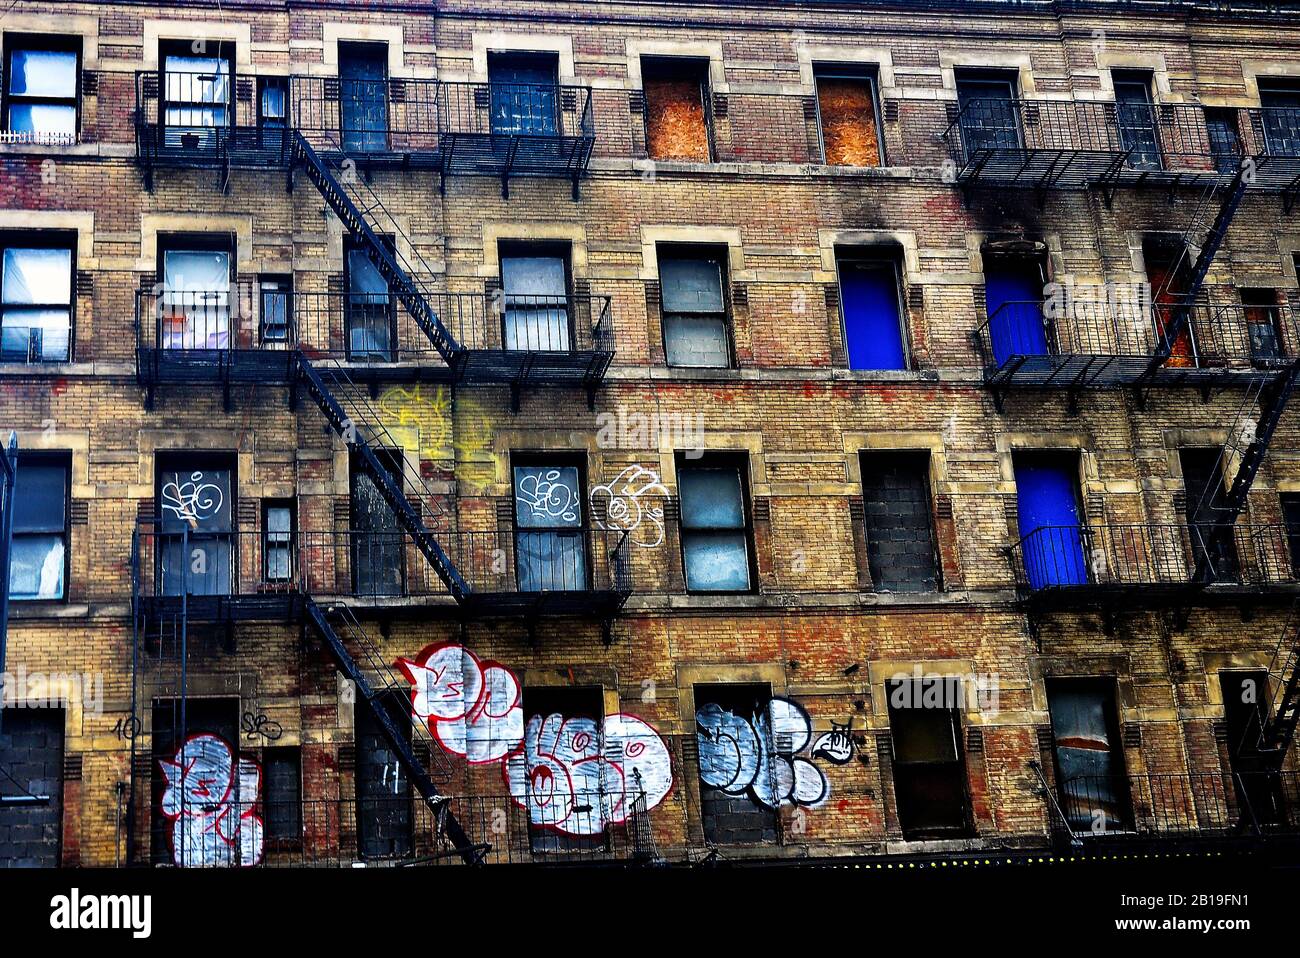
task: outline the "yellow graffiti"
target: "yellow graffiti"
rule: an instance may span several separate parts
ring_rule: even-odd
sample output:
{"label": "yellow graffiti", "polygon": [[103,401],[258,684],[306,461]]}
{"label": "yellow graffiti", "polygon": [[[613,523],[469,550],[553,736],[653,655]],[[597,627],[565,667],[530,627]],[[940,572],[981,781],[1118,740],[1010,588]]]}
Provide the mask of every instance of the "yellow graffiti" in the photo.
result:
{"label": "yellow graffiti", "polygon": [[388,387],[379,397],[377,407],[385,428],[401,427],[416,430],[421,460],[453,462],[458,479],[472,487],[483,488],[495,481],[496,466],[492,448],[492,426],[485,411],[471,400],[459,397],[453,414],[450,392],[447,388],[416,385]]}

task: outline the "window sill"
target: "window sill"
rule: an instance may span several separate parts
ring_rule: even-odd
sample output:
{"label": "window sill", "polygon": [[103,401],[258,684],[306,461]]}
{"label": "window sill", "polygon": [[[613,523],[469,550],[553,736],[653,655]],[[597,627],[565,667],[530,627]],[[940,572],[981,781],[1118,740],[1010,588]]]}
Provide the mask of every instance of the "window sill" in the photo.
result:
{"label": "window sill", "polygon": [[30,363],[0,362],[0,378],[21,377],[50,377],[54,378],[75,377],[83,377],[97,375],[125,376],[136,377],[136,367],[133,362],[124,360],[115,362],[66,362]]}
{"label": "window sill", "polygon": [[97,157],[102,156],[135,157],[135,145],[131,143],[114,143],[82,142],[63,144],[51,144],[16,142],[0,142],[0,155],[21,155],[76,158],[81,157]]}
{"label": "window sill", "polygon": [[89,614],[89,605],[85,603],[68,603],[62,600],[28,600],[10,599],[10,621],[50,619],[83,618]]}
{"label": "window sill", "polygon": [[625,157],[596,157],[591,160],[590,169],[594,171],[627,171],[644,178],[648,174],[731,175],[741,174],[775,176],[822,176],[834,179],[912,180],[916,178],[916,168],[909,166],[858,167],[799,162],[739,159],[709,162]]}

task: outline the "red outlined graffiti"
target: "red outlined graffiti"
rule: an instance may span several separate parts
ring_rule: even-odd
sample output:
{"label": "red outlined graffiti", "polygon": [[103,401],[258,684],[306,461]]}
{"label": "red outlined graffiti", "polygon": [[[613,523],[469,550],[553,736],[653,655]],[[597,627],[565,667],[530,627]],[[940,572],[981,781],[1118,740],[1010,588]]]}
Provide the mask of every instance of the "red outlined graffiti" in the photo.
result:
{"label": "red outlined graffiti", "polygon": [[169,838],[175,863],[184,867],[207,867],[252,866],[260,863],[263,853],[263,823],[257,812],[261,781],[261,768],[249,759],[235,759],[235,752],[227,742],[214,734],[202,733],[190,737],[172,759],[160,759],[160,767],[167,784],[160,801],[160,813],[172,822]]}

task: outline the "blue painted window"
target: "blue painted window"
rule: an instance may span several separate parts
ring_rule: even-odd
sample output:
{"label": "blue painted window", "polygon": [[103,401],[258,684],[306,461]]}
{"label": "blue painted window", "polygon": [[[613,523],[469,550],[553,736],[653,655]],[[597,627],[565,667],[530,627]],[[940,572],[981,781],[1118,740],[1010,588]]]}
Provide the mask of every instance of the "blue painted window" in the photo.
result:
{"label": "blue painted window", "polygon": [[1047,355],[1049,351],[1042,305],[1044,284],[1041,266],[1033,261],[988,256],[985,261],[985,295],[991,342],[996,364],[1000,366],[1013,357]]}
{"label": "blue painted window", "polygon": [[556,58],[552,55],[526,54],[495,54],[489,57],[489,80],[491,92],[491,132],[498,134],[520,134],[540,136],[554,136],[558,129],[558,94]]}
{"label": "blue painted window", "polygon": [[907,351],[904,331],[897,266],[890,260],[861,260],[844,258],[838,264],[844,332],[850,369],[859,370],[902,370],[908,368]]}
{"label": "blue painted window", "polygon": [[1084,552],[1078,482],[1078,456],[1066,453],[1021,453],[1014,457],[1014,470],[1017,490],[1019,531],[1022,538],[1022,555],[1029,586],[1035,590],[1055,586],[1083,585],[1089,581]]}

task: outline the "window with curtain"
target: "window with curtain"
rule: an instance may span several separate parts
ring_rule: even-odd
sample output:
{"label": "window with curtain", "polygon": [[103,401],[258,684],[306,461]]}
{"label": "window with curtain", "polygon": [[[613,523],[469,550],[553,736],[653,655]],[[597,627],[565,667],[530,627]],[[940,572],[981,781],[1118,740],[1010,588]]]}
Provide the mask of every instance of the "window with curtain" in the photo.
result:
{"label": "window with curtain", "polygon": [[80,63],[80,38],[42,38],[7,36],[4,41],[7,50],[5,77],[6,128],[8,141],[53,144],[76,142],[78,133],[78,96]]}
{"label": "window with curtain", "polygon": [[559,462],[530,463],[513,466],[516,531],[515,535],[516,563],[519,591],[580,591],[588,588],[584,506],[580,467]]}
{"label": "window with curtain", "polygon": [[13,503],[13,528],[10,565],[9,597],[16,600],[61,600],[65,598],[65,580],[67,564],[69,470],[67,461],[53,461],[46,457],[23,454],[19,459]]}
{"label": "window with curtain", "polygon": [[697,256],[668,253],[660,256],[659,267],[665,355],[668,365],[691,367],[729,367],[731,363],[730,336],[726,302],[723,290],[723,270],[721,256],[710,254]]}
{"label": "window with curtain", "polygon": [[0,360],[7,362],[67,362],[70,358],[71,325],[73,288],[73,254],[71,245],[38,245],[32,240],[17,239],[3,247],[0,281]]}
{"label": "window with curtain", "polygon": [[219,133],[231,126],[231,59],[227,56],[180,54],[164,54],[163,59],[163,116],[165,146],[210,149],[215,146]]}
{"label": "window with curtain", "polygon": [[691,591],[748,591],[751,587],[750,547],[752,534],[745,497],[745,485],[740,463],[707,458],[695,464],[679,458],[678,477],[682,549],[687,589]]}
{"label": "window with curtain", "polygon": [[163,250],[163,292],[159,300],[160,317],[159,348],[194,350],[228,348],[231,289],[231,255],[228,249],[177,248]]}
{"label": "window with curtain", "polygon": [[504,305],[504,341],[506,350],[568,351],[571,345],[568,300],[568,269],[565,257],[558,255],[528,255],[523,249],[501,257],[501,271]]}

